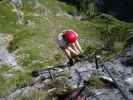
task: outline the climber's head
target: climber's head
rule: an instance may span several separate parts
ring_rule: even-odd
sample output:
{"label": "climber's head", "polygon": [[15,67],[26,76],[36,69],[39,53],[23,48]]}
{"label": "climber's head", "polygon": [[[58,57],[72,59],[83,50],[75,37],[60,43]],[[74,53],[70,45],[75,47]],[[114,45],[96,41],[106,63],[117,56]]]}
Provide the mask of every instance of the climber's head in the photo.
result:
{"label": "climber's head", "polygon": [[72,31],[73,30],[69,30],[64,32],[64,36],[63,36],[65,40],[69,43],[74,43],[77,39],[77,37],[76,32]]}

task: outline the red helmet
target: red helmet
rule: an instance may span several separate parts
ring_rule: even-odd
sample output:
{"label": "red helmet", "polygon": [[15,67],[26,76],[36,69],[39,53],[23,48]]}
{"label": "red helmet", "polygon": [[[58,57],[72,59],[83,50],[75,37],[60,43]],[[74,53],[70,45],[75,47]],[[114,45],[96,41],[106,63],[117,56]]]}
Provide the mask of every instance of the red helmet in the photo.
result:
{"label": "red helmet", "polygon": [[77,39],[77,36],[75,32],[71,31],[65,31],[64,33],[64,37],[66,40],[67,41],[70,43],[74,43]]}

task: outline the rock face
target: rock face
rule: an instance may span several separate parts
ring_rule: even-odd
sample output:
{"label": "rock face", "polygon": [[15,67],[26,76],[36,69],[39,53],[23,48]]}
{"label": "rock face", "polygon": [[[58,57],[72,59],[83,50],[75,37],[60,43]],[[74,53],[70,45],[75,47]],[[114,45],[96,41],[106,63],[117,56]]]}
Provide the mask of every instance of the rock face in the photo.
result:
{"label": "rock face", "polygon": [[127,41],[127,45],[126,43],[125,48],[122,55],[124,57],[121,58],[121,62],[127,66],[133,66],[133,33],[130,33],[128,38]]}
{"label": "rock face", "polygon": [[[112,74],[113,76],[116,80],[120,86],[124,91],[124,92],[127,96],[129,100],[133,100],[133,92],[132,94],[133,88],[133,34],[131,33],[130,33],[128,38],[127,41],[126,46],[123,48],[125,48],[122,53],[121,56],[116,59],[111,60],[113,61],[104,62],[104,64]],[[90,100],[124,100],[122,96],[118,90],[114,89],[100,89],[102,90],[97,90],[102,93],[98,96],[94,97],[91,98],[94,98]],[[106,72],[105,71],[105,75],[108,76]]]}
{"label": "rock face", "polygon": [[11,66],[16,66],[17,65],[16,58],[14,53],[9,53],[9,51],[7,49],[9,45],[13,38],[12,35],[5,33],[0,33],[0,64],[7,64]]}
{"label": "rock face", "polygon": [[0,64],[7,64],[11,66],[16,66],[17,65],[16,58],[14,53],[9,53],[7,49],[5,48],[0,48]]}
{"label": "rock face", "polygon": [[[16,91],[15,91],[5,98],[15,98],[19,96],[26,96],[30,93],[26,91],[28,91],[36,89],[39,90],[41,89],[43,91],[47,90],[49,87],[48,82],[49,84],[50,80],[44,78],[48,78],[45,76],[51,77],[51,75],[55,76],[60,73],[60,75],[63,74],[63,71],[68,73],[70,76],[65,82],[61,81],[61,82],[70,86],[75,89],[76,87],[77,89],[77,90],[61,96],[60,95],[58,99],[55,100],[70,100],[70,97],[74,95],[76,94],[74,93],[80,93],[78,92],[83,86],[84,88],[84,80],[88,80],[92,75],[96,75],[106,83],[106,85],[108,84],[110,85],[99,88],[93,88],[90,86],[83,89],[82,88],[83,91],[76,97],[78,98],[73,100],[127,100],[122,96],[122,95],[118,89],[117,89],[116,85],[107,72],[107,70],[105,70],[105,67],[108,69],[117,82],[120,87],[128,98],[128,100],[133,100],[133,66],[130,62],[129,64],[126,58],[125,60],[125,57],[129,59],[133,56],[133,52],[132,54],[133,48],[133,42],[132,44],[133,39],[132,35],[130,35],[127,41],[127,43],[126,47],[120,57],[112,59],[112,60],[104,62],[99,64],[99,68],[97,69],[95,65],[95,63],[91,63],[87,61],[83,61],[79,62],[72,66],[68,68],[54,68],[50,73],[47,71],[46,70],[40,71],[40,76],[36,77],[34,80],[34,84],[31,85],[33,86],[28,86],[16,89]],[[57,89],[55,88],[62,86],[58,86],[59,82],[57,85],[57,83],[51,86],[54,87],[47,91],[56,91],[54,94],[57,93]],[[65,85],[62,85],[64,86],[60,89],[62,90]],[[103,68],[102,65],[106,66]],[[122,62],[126,62],[126,64],[124,63]]]}
{"label": "rock face", "polygon": [[[113,60],[105,62],[103,64],[111,73],[112,75],[115,79],[120,87],[124,92],[125,94],[128,98],[128,100],[133,100],[133,35],[132,32],[129,36],[128,40],[127,38],[127,43],[124,50],[123,51],[120,57],[116,58],[113,59]],[[99,71],[96,70],[94,65],[90,64],[91,65],[88,65],[84,63],[85,64],[80,64],[74,66],[76,67],[72,67],[72,76],[73,82],[78,83],[82,83],[82,81],[86,79],[89,76],[93,75],[95,73],[99,72],[102,77],[104,76],[109,77],[110,77],[105,69],[104,68],[102,73],[102,66],[98,69]],[[83,92],[86,96],[87,100],[125,100],[119,90],[115,87],[110,87],[106,88],[107,87],[99,89],[96,88],[92,91],[94,95],[91,95],[87,96],[89,94],[85,94],[83,90]],[[88,89],[89,92],[92,89]],[[69,94],[69,96],[74,94],[72,93],[73,94]],[[78,70],[76,71],[74,73],[74,70]],[[112,81],[108,79],[106,79],[109,81]],[[63,99],[66,100],[70,100],[68,99]],[[78,72],[78,74],[75,73]],[[79,74],[83,73],[82,74],[82,75]],[[83,74],[83,78],[82,76]],[[80,94],[79,96],[81,96]],[[85,100],[84,98],[83,100]],[[87,67],[84,67],[85,66]],[[86,72],[88,73],[85,73]]]}

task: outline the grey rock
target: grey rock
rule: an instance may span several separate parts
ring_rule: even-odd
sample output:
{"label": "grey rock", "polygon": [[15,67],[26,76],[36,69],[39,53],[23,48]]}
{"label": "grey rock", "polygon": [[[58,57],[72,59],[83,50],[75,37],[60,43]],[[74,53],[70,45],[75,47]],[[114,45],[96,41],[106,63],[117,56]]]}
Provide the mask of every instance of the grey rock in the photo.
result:
{"label": "grey rock", "polygon": [[14,53],[9,53],[7,49],[5,48],[0,48],[0,63],[3,64],[7,64],[11,66],[17,66],[16,57]]}
{"label": "grey rock", "polygon": [[65,16],[69,18],[73,18],[73,16],[67,13],[61,12],[62,13],[57,13],[56,16]]}
{"label": "grey rock", "polygon": [[76,86],[81,85],[82,85],[84,81],[84,80],[88,80],[89,78],[92,74],[93,73],[96,71],[95,67],[93,67],[93,64],[84,64],[78,63],[80,64],[77,64],[72,67],[71,66],[70,72],[72,79],[73,85],[78,85]]}
{"label": "grey rock", "polygon": [[25,21],[25,25],[29,27],[31,27],[35,24],[30,20],[26,20],[28,21]]}
{"label": "grey rock", "polygon": [[128,84],[126,85],[131,85],[129,86],[133,87],[133,76],[131,77],[129,77],[125,79],[125,82]]}
{"label": "grey rock", "polygon": [[21,95],[23,91],[23,89],[17,89],[16,91],[12,93],[7,97],[8,99],[9,100],[13,100],[17,97]]}
{"label": "grey rock", "polygon": [[123,100],[122,96],[120,95],[118,91],[114,89],[115,90],[109,89],[99,89],[95,91],[95,96],[89,98],[88,100],[90,99],[93,100]]}
{"label": "grey rock", "polygon": [[130,33],[129,34],[126,45],[125,44],[125,49],[123,51],[122,55],[120,55],[124,57],[121,58],[121,62],[127,66],[133,66],[133,33],[132,32]]}

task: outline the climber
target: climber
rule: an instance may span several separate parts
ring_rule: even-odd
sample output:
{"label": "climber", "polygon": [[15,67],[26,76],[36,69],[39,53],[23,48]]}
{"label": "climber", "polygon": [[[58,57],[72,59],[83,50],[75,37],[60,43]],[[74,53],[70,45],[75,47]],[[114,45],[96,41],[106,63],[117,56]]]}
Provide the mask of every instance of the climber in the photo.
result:
{"label": "climber", "polygon": [[66,56],[67,56],[69,60],[68,64],[73,65],[74,61],[73,63],[74,58],[79,57],[77,56],[81,56],[80,55],[83,51],[78,41],[78,35],[75,31],[71,30],[64,30],[63,32],[59,34],[57,38],[57,42],[59,46],[64,52]]}

